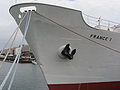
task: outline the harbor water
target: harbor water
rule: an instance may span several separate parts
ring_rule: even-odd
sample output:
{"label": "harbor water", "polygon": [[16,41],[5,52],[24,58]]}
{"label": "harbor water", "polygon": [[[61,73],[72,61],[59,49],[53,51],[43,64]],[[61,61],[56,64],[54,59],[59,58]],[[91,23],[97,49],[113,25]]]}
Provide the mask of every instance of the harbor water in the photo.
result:
{"label": "harbor water", "polygon": [[[30,64],[25,64],[26,63],[22,64],[18,64],[17,72],[16,73],[13,84],[11,88],[11,90],[47,90],[45,89],[39,89],[42,87],[47,85],[43,85],[45,84],[45,80],[44,80],[42,72],[39,66],[40,65],[36,65],[29,63]],[[13,63],[9,63],[5,62],[4,64],[0,69],[0,84],[1,84],[3,80],[7,74],[7,73],[9,69],[12,64]],[[3,90],[7,90],[10,80],[12,75],[10,75],[9,80],[8,78],[7,82],[4,87]]]}

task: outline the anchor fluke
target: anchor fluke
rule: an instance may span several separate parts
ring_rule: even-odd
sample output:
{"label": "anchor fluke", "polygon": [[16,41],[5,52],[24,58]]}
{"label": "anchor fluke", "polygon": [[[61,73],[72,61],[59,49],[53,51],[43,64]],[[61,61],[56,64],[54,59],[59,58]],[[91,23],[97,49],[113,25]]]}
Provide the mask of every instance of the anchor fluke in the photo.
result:
{"label": "anchor fluke", "polygon": [[71,58],[72,60],[75,53],[76,53],[76,49],[72,50],[70,46],[70,44],[69,44],[65,45],[65,46],[62,51],[61,54],[66,58],[71,60]]}
{"label": "anchor fluke", "polygon": [[75,48],[74,50],[72,50],[70,57],[71,55],[71,59],[73,59],[74,54],[75,56],[76,50]]}

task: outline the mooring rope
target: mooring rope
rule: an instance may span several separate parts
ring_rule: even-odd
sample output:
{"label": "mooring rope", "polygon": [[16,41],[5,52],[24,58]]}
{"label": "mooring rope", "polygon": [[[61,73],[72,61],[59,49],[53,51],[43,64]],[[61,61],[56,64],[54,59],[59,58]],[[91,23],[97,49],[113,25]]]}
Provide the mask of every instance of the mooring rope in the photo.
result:
{"label": "mooring rope", "polygon": [[8,90],[10,90],[15,77],[16,72],[20,58],[21,52],[25,38],[27,33],[30,21],[31,17],[31,11],[29,11],[28,14],[27,20],[26,21],[24,34],[20,45],[19,54],[16,65],[15,66],[13,74],[9,85]]}
{"label": "mooring rope", "polygon": [[11,49],[13,45],[17,35],[18,31],[15,33],[15,35],[11,44],[6,55],[1,64],[0,67],[0,69],[7,58],[7,56],[8,56]]}
{"label": "mooring rope", "polygon": [[6,43],[2,49],[0,53],[0,56],[2,54],[4,50],[7,46],[14,35],[17,31],[19,29],[15,29],[15,30],[12,35],[11,35],[9,39]]}
{"label": "mooring rope", "polygon": [[75,30],[72,30],[62,25],[51,19],[43,15],[42,15],[39,13],[35,11],[34,10],[35,13],[40,15],[42,17],[46,19],[59,26],[65,29],[66,30],[71,32],[77,35],[78,36],[82,37],[96,44],[108,49],[118,53],[120,53],[120,51],[119,51],[116,49],[110,47],[102,44],[93,40],[88,38],[89,37],[86,37],[83,35],[74,31]]}
{"label": "mooring rope", "polygon": [[[0,90],[2,90],[8,79],[11,73],[16,62],[16,61],[19,62],[20,57],[21,53],[21,51],[25,37],[26,36],[29,24],[31,15],[31,12],[28,12],[27,14],[26,12],[26,16],[28,14],[29,17],[27,17],[28,23],[26,20],[26,25],[24,33],[24,35],[20,44],[20,48],[14,61],[8,72],[3,81],[1,85],[0,86]],[[12,78],[12,79],[9,86],[11,88],[12,83],[14,78]],[[11,76],[14,77],[16,75]],[[16,66],[17,66],[17,65],[16,64]],[[16,69],[15,68],[15,70],[16,70]],[[15,71],[14,70],[14,72],[15,72]],[[9,88],[8,87],[8,89],[9,89]],[[17,61],[17,60],[18,60],[18,61]]]}
{"label": "mooring rope", "polygon": [[[3,53],[4,50],[7,46],[12,38],[13,37],[13,40],[12,40],[11,44],[7,52],[7,54],[5,56],[2,62],[0,63],[0,69],[2,67],[3,63],[5,62],[14,43],[14,42],[15,41],[17,34],[18,34],[19,28],[21,24],[22,23],[26,15],[23,16],[23,18],[21,18],[20,22],[17,28],[15,30],[1,51],[1,50],[0,55]],[[14,37],[13,36],[14,36]]]}

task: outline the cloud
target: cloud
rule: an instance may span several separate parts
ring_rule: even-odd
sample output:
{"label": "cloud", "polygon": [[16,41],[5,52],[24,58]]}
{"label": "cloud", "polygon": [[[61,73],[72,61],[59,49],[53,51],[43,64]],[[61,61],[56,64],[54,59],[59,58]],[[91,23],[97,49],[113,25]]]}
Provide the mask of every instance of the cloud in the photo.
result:
{"label": "cloud", "polygon": [[77,1],[75,0],[67,0],[70,1]]}

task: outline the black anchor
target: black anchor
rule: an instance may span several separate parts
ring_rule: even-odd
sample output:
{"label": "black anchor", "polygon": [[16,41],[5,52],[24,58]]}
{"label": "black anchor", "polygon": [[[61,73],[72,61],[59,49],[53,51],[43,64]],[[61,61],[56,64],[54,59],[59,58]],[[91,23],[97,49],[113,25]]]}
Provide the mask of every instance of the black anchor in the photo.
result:
{"label": "black anchor", "polygon": [[75,56],[76,50],[77,49],[73,49],[70,54],[70,44],[67,44],[62,51],[61,54],[67,58],[71,60],[72,59],[73,59],[74,54]]}

